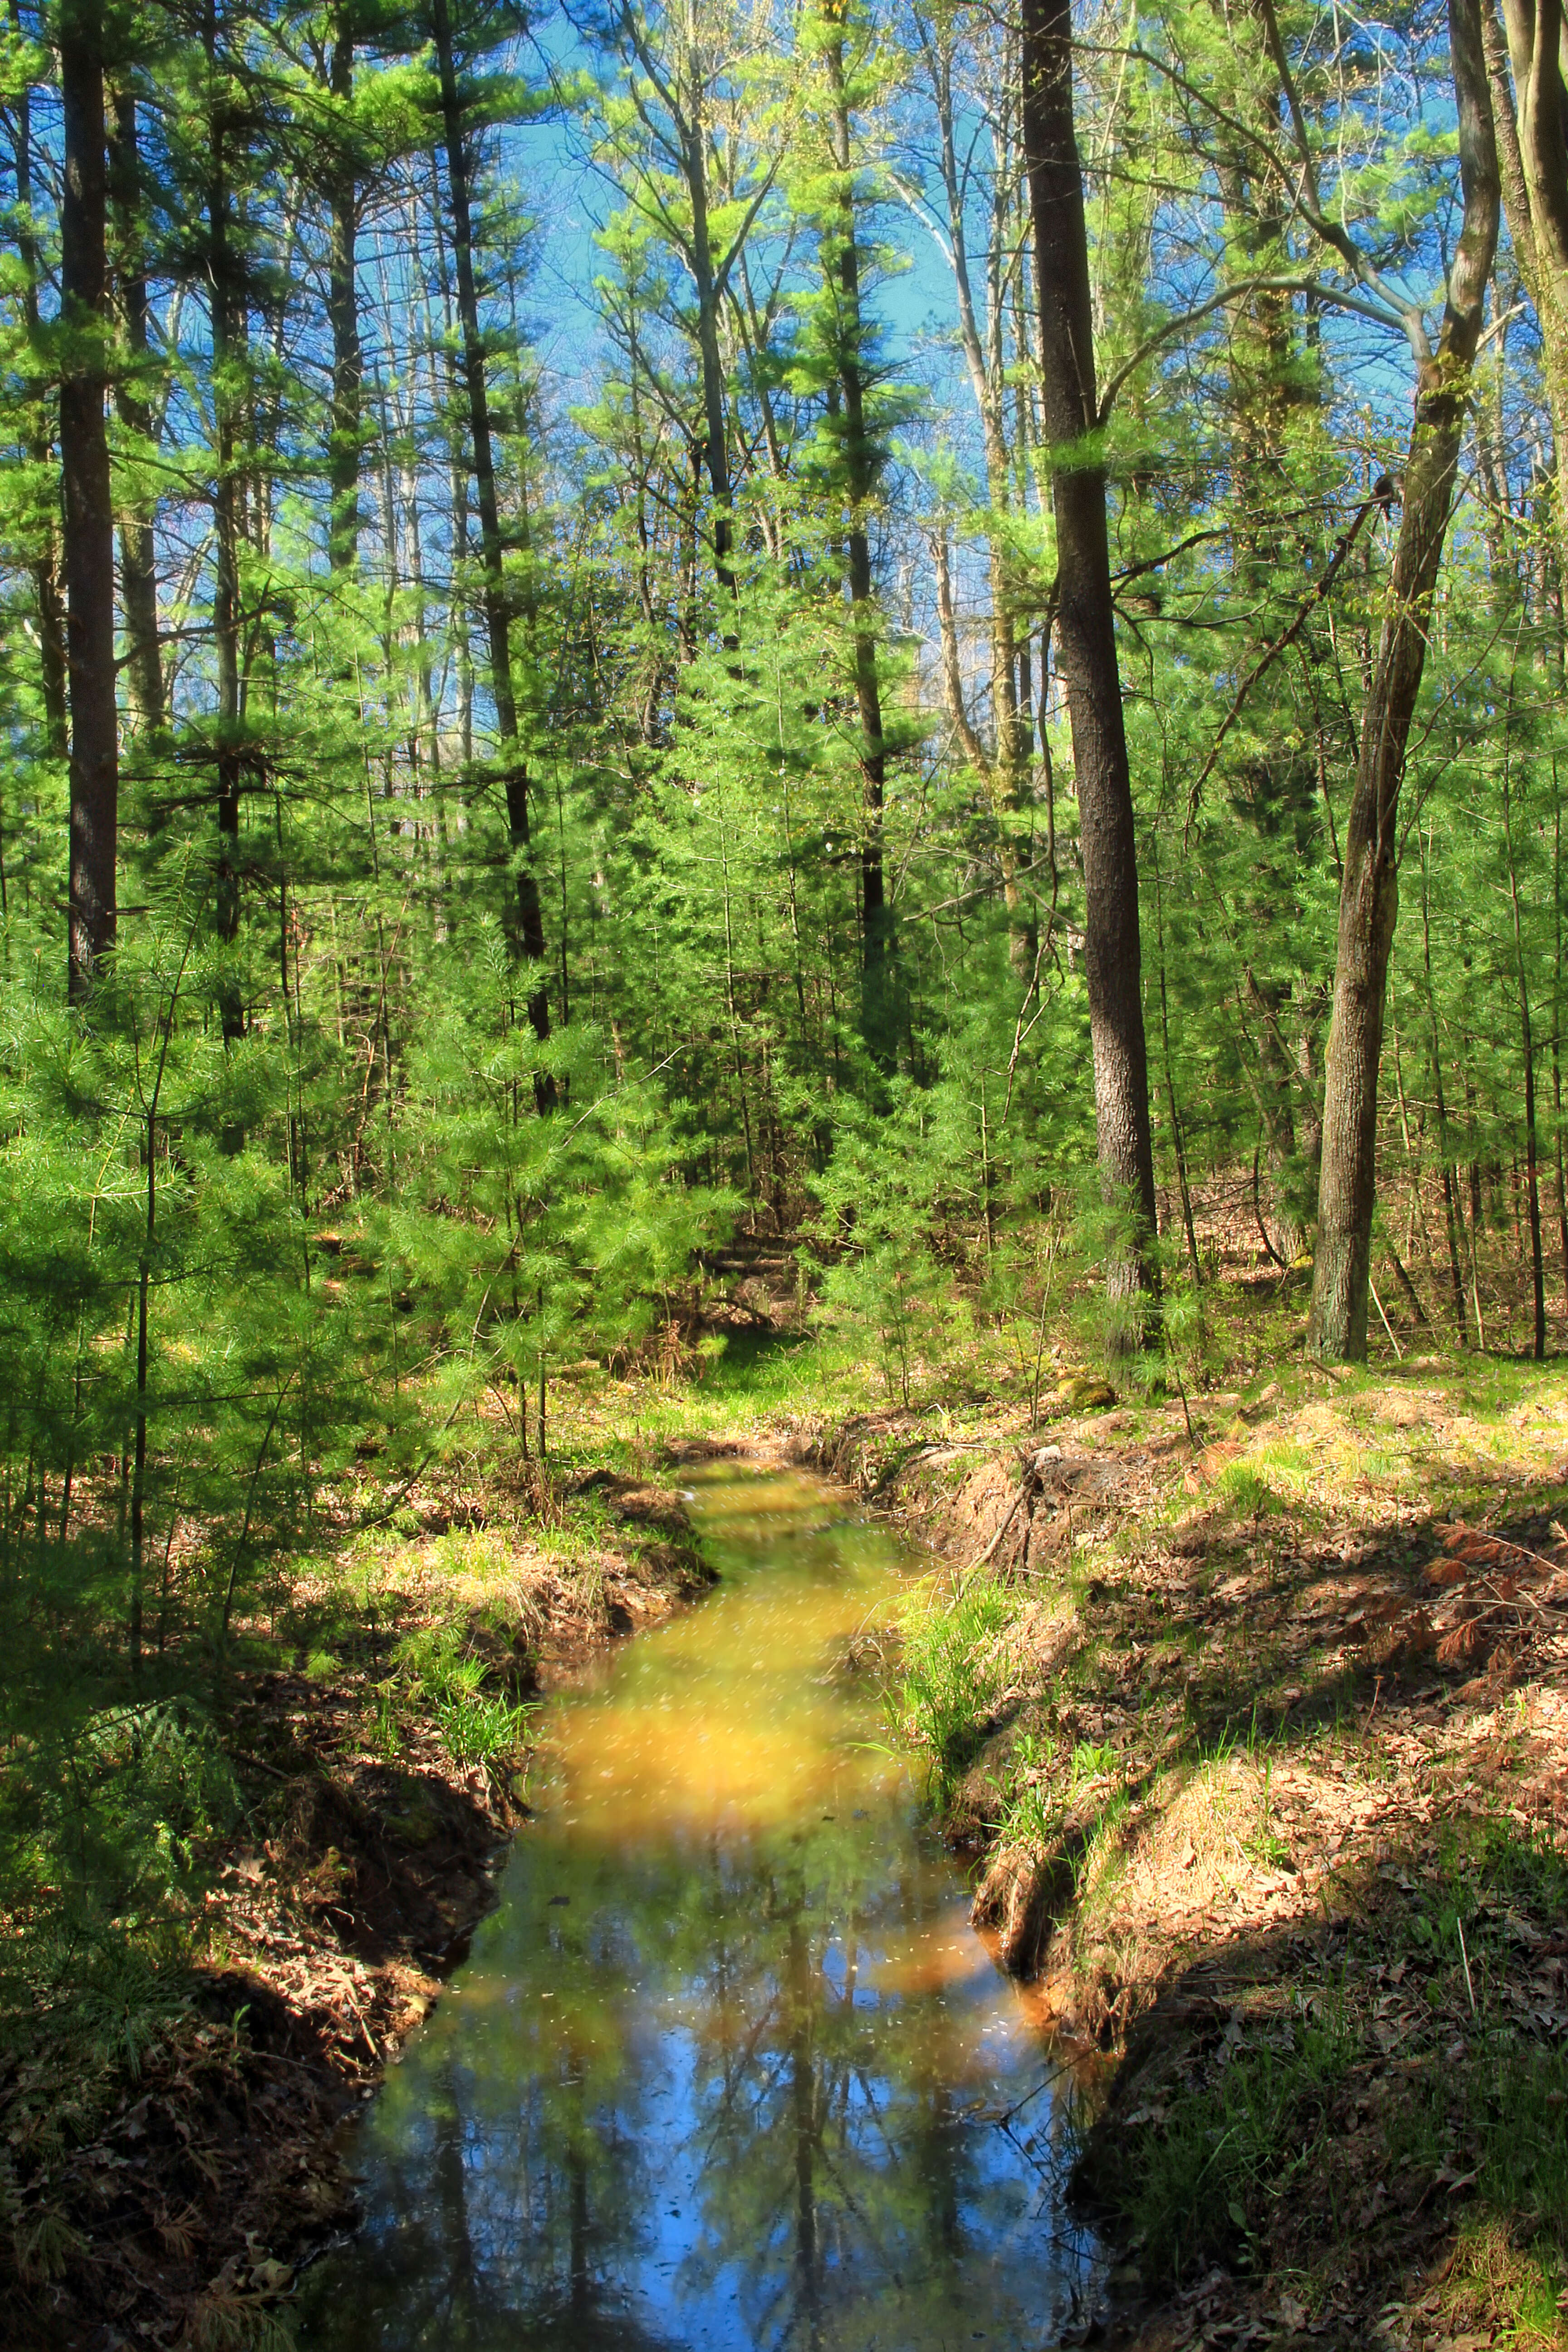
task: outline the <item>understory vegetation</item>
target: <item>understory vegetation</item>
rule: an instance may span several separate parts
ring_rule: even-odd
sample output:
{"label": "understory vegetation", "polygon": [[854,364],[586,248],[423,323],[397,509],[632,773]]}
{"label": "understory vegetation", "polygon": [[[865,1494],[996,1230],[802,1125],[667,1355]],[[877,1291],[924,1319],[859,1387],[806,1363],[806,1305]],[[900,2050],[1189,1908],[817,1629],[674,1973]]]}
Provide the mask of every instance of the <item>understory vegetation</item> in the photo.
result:
{"label": "understory vegetation", "polygon": [[1086,1416],[1063,1383],[1040,1423],[1003,1402],[861,1415],[838,1439],[838,1465],[942,1540],[952,1562],[914,1589],[889,1667],[889,1716],[916,1751],[949,1834],[980,1856],[976,1911],[1005,1965],[1037,1975],[1068,2040],[1117,2053],[1110,2090],[1090,2064],[1078,2182],[1122,2251],[1115,2280],[1128,2342],[1151,2307],[1202,2332],[1257,2325],[1270,2341],[1560,2347],[1568,2337],[1565,1903],[1568,1899],[1568,1391],[1560,1370],[1393,1351],[1365,1372],[1337,1377],[1243,1357],[1175,1403],[1131,1398]]}
{"label": "understory vegetation", "polygon": [[[1205,1803],[1253,1872],[1290,1877],[1280,1776],[1374,1719],[1448,1773],[1451,1684],[1477,1720],[1544,1689],[1559,1529],[1532,1428],[1568,1332],[1568,1136],[1562,1095],[1568,548],[1568,163],[1557,17],[1528,0],[1441,0],[1362,17],[1274,0],[953,8],[936,0],[479,7],[471,0],[14,0],[0,32],[0,2246],[45,2341],[87,2244],[126,2231],[139,2084],[172,2149],[181,2096],[207,2101],[216,2158],[139,2209],[138,2256],[80,2325],[128,2326],[154,2272],[181,2274],[175,2332],[274,2327],[278,2260],[234,2199],[267,2034],[258,1972],[352,2089],[431,1996],[525,1789],[535,1664],[672,1606],[703,1574],[661,1470],[672,1442],[858,1424],[860,1466],[893,1488],[1002,1443],[1022,1464],[963,1570],[909,1624],[893,1708],[954,1829],[1015,1859],[987,1900],[1021,1951],[1072,1894],[1090,2032],[1131,2026],[1151,1890],[1199,1883]],[[1248,2074],[1257,2131],[1214,2107],[1237,2245],[1262,2245],[1294,2175],[1260,2167],[1362,2031],[1319,2022]],[[1153,2270],[1217,2249],[1174,2196],[1188,2136],[1135,2190]],[[1493,2059],[1478,1994],[1467,2063],[1481,2184]],[[356,1976],[342,1938],[374,1910],[384,1957]],[[215,2272],[194,2215],[223,2207],[238,2236]],[[1149,1808],[1186,1825],[1187,1849],[1141,1846]],[[289,2129],[323,2137],[328,2105],[303,2088]]]}

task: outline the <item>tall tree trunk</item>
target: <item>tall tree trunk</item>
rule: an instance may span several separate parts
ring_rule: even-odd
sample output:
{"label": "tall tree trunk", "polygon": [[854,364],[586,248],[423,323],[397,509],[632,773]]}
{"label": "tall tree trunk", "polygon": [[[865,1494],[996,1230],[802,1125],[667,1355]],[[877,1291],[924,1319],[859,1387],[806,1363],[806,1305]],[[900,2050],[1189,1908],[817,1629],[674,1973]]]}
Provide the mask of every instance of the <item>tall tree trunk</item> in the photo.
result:
{"label": "tall tree trunk", "polygon": [[64,501],[70,725],[68,986],[73,1002],[86,996],[99,959],[113,946],[115,933],[118,764],[114,612],[113,520],[106,420],[107,188],[102,26],[100,0],[66,0],[59,29],[65,167],[61,225],[62,317],[69,338],[60,391],[60,438]]}
{"label": "tall tree trunk", "polygon": [[[715,509],[713,539],[716,577],[721,589],[732,593],[736,584],[731,562],[733,499],[729,442],[729,409],[718,322],[728,273],[739,257],[743,238],[735,241],[726,260],[716,267],[711,220],[705,67],[698,47],[696,15],[689,18],[683,32],[686,82],[682,88],[682,60],[679,57],[672,71],[659,57],[628,7],[620,14],[620,28],[668,110],[674,135],[662,142],[665,154],[683,182],[691,213],[690,235],[682,248],[691,272],[696,298],[696,330],[704,426],[700,459],[705,459]],[[738,640],[727,630],[724,644],[732,647]]]}
{"label": "tall tree trunk", "polygon": [[445,242],[438,152],[430,151],[430,217],[433,235],[435,275],[440,299],[441,333],[431,341],[442,352],[446,404],[432,388],[442,418],[447,453],[450,509],[452,583],[448,616],[448,640],[456,669],[459,752],[463,768],[471,768],[473,754],[473,665],[468,575],[469,549],[468,472],[459,416],[460,369],[451,348],[453,301]]}
{"label": "tall tree trunk", "polygon": [[1462,1228],[1463,1212],[1457,1200],[1455,1165],[1443,1085],[1440,1033],[1432,970],[1428,881],[1426,847],[1421,852],[1424,966],[1429,1020],[1429,1041],[1444,1196],[1446,1230],[1458,1343],[1462,1350],[1468,1343],[1458,1237]]}
{"label": "tall tree trunk", "polygon": [[1465,221],[1453,260],[1437,353],[1420,369],[1413,429],[1403,488],[1403,513],[1377,662],[1362,716],[1361,750],[1345,835],[1331,1033],[1326,1060],[1323,1143],[1309,1347],[1322,1360],[1365,1360],[1372,1230],[1375,1194],[1377,1088],[1389,960],[1397,912],[1398,805],[1409,730],[1425,664],[1430,614],[1451,508],[1473,363],[1499,228],[1499,169],[1481,36],[1479,0],[1449,0],[1450,45],[1458,107]]}
{"label": "tall tree trunk", "polygon": [[1529,985],[1512,824],[1512,795],[1506,756],[1503,776],[1503,809],[1523,1067],[1527,1193],[1533,1312],[1532,1351],[1535,1361],[1544,1361],[1546,1329],[1534,1060]]}
{"label": "tall tree trunk", "polygon": [[[64,759],[68,752],[66,632],[58,551],[58,504],[51,489],[48,505],[37,520],[33,572],[40,656],[40,677],[47,745],[51,757]],[[30,93],[25,81],[16,95],[13,113],[13,151],[19,250],[23,274],[23,321],[30,351],[38,355],[40,257],[32,215],[33,189]],[[41,397],[29,404],[25,442],[27,458],[40,480],[48,481],[54,471],[45,405]],[[11,0],[11,23],[18,39],[22,34],[18,0]]]}
{"label": "tall tree trunk", "polygon": [[341,1],[334,14],[330,73],[331,90],[345,119],[337,126],[340,152],[334,160],[330,184],[330,236],[328,307],[333,353],[329,471],[330,496],[329,559],[334,571],[352,571],[357,562],[359,521],[358,493],[363,376],[363,357],[357,320],[356,270],[358,191],[346,118],[353,95],[353,37],[348,7]]}
{"label": "tall tree trunk", "polygon": [[[134,97],[123,90],[116,92],[110,149],[110,189],[119,252],[119,307],[130,362],[116,392],[118,412],[136,457],[150,436],[151,414],[138,377],[149,363],[150,342],[137,115]],[[166,724],[165,696],[160,644],[154,532],[155,501],[135,490],[122,501],[120,523],[121,601],[126,644],[125,663],[130,716],[138,736],[159,733]]]}
{"label": "tall tree trunk", "polygon": [[[209,299],[213,358],[214,453],[214,559],[213,629],[217,677],[216,786],[218,847],[214,910],[215,929],[226,948],[237,941],[240,915],[237,860],[243,756],[240,742],[239,481],[237,462],[237,388],[234,379],[245,332],[245,313],[236,299],[225,100],[220,90],[216,0],[209,0],[203,31],[214,104],[209,127],[211,155],[207,192]],[[244,1006],[236,973],[226,959],[218,982],[219,1015],[226,1043],[236,1043],[244,1034]]]}
{"label": "tall tree trunk", "polygon": [[725,380],[719,338],[720,292],[713,269],[707,170],[706,131],[700,102],[682,129],[682,165],[692,212],[692,259],[698,301],[698,339],[706,441],[705,457],[714,504],[714,552],[716,579],[721,589],[732,595],[736,581],[731,561],[732,542],[732,487],[730,469]]}
{"label": "tall tree trunk", "polygon": [[864,333],[853,184],[850,113],[845,76],[843,35],[835,28],[823,51],[830,95],[830,142],[837,183],[829,276],[837,280],[836,355],[843,404],[842,452],[848,504],[847,558],[853,621],[854,671],[860,743],[863,809],[860,861],[863,906],[863,1030],[869,1051],[881,1065],[889,1066],[894,1055],[889,987],[892,944],[883,861],[883,825],[886,761],[868,515],[879,469],[879,453],[868,424],[863,355]]}
{"label": "tall tree trunk", "polygon": [[[542,971],[545,951],[542,908],[530,838],[528,769],[520,740],[510,640],[510,604],[505,581],[487,383],[473,264],[471,201],[468,165],[447,0],[433,0],[432,26],[439,74],[449,194],[453,218],[455,275],[479,521],[490,673],[512,854],[516,862],[516,934],[524,960]],[[528,998],[528,1018],[541,1044],[551,1036],[547,990],[542,978]],[[540,1087],[541,1100],[553,1099],[553,1087],[545,1080]]]}
{"label": "tall tree trunk", "polygon": [[1142,1003],[1135,832],[1111,595],[1104,470],[1091,438],[1098,427],[1090,287],[1081,172],[1074,129],[1070,0],[1022,0],[1023,124],[1037,277],[1044,435],[1054,458],[1052,488],[1058,541],[1057,630],[1074,754],[1086,891],[1085,964],[1094,1066],[1101,1194],[1119,1223],[1107,1278],[1110,1345],[1119,1353],[1136,1348],[1157,1280],[1152,1255],[1156,1212]]}
{"label": "tall tree trunk", "polygon": [[1516,260],[1537,314],[1541,332],[1542,369],[1552,419],[1556,469],[1556,520],[1559,549],[1568,553],[1568,100],[1563,77],[1563,0],[1501,0],[1507,37],[1507,58],[1493,14],[1497,0],[1480,0],[1484,47],[1501,152],[1501,185]]}
{"label": "tall tree trunk", "polygon": [[1560,1249],[1563,1271],[1564,1311],[1568,1315],[1568,1173],[1564,1165],[1562,1069],[1562,988],[1563,968],[1562,882],[1562,805],[1556,759],[1553,763],[1553,884],[1554,944],[1552,1044],[1556,1196]]}

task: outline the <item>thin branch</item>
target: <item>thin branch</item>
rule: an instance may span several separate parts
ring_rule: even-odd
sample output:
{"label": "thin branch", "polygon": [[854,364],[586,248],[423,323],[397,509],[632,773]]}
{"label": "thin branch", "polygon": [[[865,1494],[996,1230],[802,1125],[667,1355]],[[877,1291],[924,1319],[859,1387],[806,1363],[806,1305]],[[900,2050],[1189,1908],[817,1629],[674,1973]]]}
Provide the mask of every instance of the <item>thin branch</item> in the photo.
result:
{"label": "thin branch", "polygon": [[1384,476],[1360,508],[1349,527],[1342,535],[1320,582],[1282,634],[1267,648],[1241,685],[1213,740],[1207,757],[1189,795],[1186,832],[1190,829],[1203,787],[1215,766],[1223,743],[1253,689],[1280,655],[1294,642],[1310,615],[1324,600],[1370,514],[1378,509],[1387,513],[1394,499],[1393,481]]}

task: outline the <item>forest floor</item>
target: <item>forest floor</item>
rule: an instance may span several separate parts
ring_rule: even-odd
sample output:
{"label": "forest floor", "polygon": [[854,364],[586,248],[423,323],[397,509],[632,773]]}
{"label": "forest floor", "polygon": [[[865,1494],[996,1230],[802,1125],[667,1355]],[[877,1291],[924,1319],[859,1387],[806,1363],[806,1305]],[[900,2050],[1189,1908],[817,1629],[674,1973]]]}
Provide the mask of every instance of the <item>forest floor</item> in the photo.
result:
{"label": "forest floor", "polygon": [[266,1613],[241,1633],[222,1729],[243,1808],[210,1866],[177,2002],[141,2029],[134,2054],[82,2061],[68,2040],[0,2061],[0,2214],[34,2281],[7,2315],[18,2346],[281,2345],[297,2265],[353,2221],[353,2192],[333,2137],[427,2009],[490,1898],[490,1873],[526,1801],[527,1712],[552,1672],[700,1591],[704,1570],[668,1468],[690,1450],[739,1447],[808,1457],[905,1521],[940,1563],[887,1648],[894,1711],[928,1761],[950,1836],[974,1861],[978,1914],[1008,1966],[1037,1971],[1064,2036],[1112,2067],[1079,2172],[1118,2254],[1109,2304],[1063,2339],[1168,2352],[1179,2346],[1568,2347],[1568,1363],[1425,1356],[1330,1378],[1275,1344],[1241,1301],[1236,1329],[1211,1349],[1226,1382],[1177,1402],[1101,1399],[1094,1380],[1065,1378],[1032,1420],[1019,1377],[975,1349],[919,1373],[933,1406],[871,1405],[876,1368],[821,1333],[759,1326],[686,1378],[591,1379],[557,1403],[558,1457],[548,1486],[484,1449],[336,1552],[279,1569]]}
{"label": "forest floor", "polygon": [[464,1472],[404,1496],[392,1523],[306,1563],[279,1562],[267,1618],[236,1626],[235,1665],[214,1725],[237,1799],[229,1831],[201,1860],[205,1891],[172,1965],[115,1988],[109,2026],[79,2000],[60,2032],[0,2055],[1,2212],[21,2260],[5,2340],[20,2347],[280,2345],[296,2267],[353,2221],[353,2189],[336,2141],[344,2116],[395,2060],[490,1901],[490,1875],[526,1803],[527,1716],[553,1671],[669,1611],[708,1581],[679,1493],[653,1477],[605,1471],[542,1486],[474,1458]]}
{"label": "forest floor", "polygon": [[1011,1968],[1037,1974],[1064,2034],[1119,2059],[1077,2171],[1119,2254],[1108,2305],[1066,2339],[1171,2352],[1177,2347],[1564,2347],[1568,2336],[1568,1364],[1426,1356],[1331,1377],[1296,1362],[1176,1404],[1093,1403],[1096,1383],[1068,1381],[1042,1406],[1042,1425],[1003,1402],[854,1415],[817,1444],[816,1459],[900,1517],[945,1557],[889,1664],[904,1731],[924,1748],[949,1835],[976,1857],[976,1913]]}

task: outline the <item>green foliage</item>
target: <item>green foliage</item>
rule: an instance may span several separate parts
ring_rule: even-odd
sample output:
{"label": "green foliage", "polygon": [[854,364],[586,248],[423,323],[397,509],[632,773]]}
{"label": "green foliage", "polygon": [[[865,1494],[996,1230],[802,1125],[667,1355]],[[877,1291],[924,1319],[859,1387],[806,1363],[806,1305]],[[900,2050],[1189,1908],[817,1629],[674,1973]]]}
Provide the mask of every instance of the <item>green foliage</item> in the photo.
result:
{"label": "green foliage", "polygon": [[[338,24],[255,5],[194,19],[110,10],[112,320],[60,320],[58,28],[29,4],[0,27],[6,175],[0,255],[0,1805],[7,2004],[43,2015],[119,1979],[94,2034],[166,1980],[226,1814],[221,1754],[236,1675],[279,1655],[292,1574],[371,1522],[409,1533],[421,1474],[500,1443],[546,1514],[562,1393],[657,1366],[667,1391],[637,1423],[601,1413],[600,1452],[640,1467],[678,1423],[860,1405],[866,1366],[900,1410],[1004,1381],[1036,1418],[1056,1375],[1131,1336],[1108,1325],[1098,1276],[1127,1244],[1127,1204],[1100,1188],[1081,808],[1055,628],[1058,566],[1012,35],[978,12],[805,12],[783,29],[724,11],[602,13],[533,87],[516,11],[464,4],[445,91],[423,24],[374,6]],[[1202,1388],[1296,1344],[1313,1213],[1344,814],[1398,518],[1364,487],[1402,472],[1406,362],[1345,328],[1301,220],[1269,214],[1257,140],[1308,139],[1322,206],[1392,284],[1437,286],[1455,184],[1443,43],[1412,18],[1337,31],[1286,16],[1303,128],[1280,106],[1276,59],[1208,10],[1174,5],[1079,63],[1103,426],[1132,791],[1164,1299],[1132,1390]],[[1500,306],[1472,393],[1472,439],[1415,717],[1380,1117],[1383,1304],[1501,1350],[1531,1342],[1544,1185],[1543,1305],[1563,1144],[1563,624],[1535,455],[1556,433],[1530,331]],[[60,376],[93,348],[105,359],[119,606],[118,932],[86,995],[66,996],[68,799]],[[899,1712],[947,1790],[981,1737],[1011,1602],[985,1576],[914,1614]],[[414,1703],[434,1710],[455,1758],[500,1769],[523,1722],[455,1650],[405,1654],[375,1691],[375,1741],[395,1757]],[[611,192],[596,248],[531,273],[573,205],[528,206],[531,123],[567,110]],[[1245,1330],[1215,1308],[1221,1266],[1260,1277]],[[1272,1511],[1270,1484],[1237,1469],[1218,1490],[1237,1517]],[[766,1298],[715,1263],[731,1247],[773,1255]],[[310,1675],[338,1672],[332,1628],[310,1627]],[[132,609],[141,526],[151,626]],[[453,161],[471,182],[459,257]]]}
{"label": "green foliage", "polygon": [[1149,2137],[1126,2207],[1140,2243],[1140,2263],[1152,2280],[1183,2276],[1207,2259],[1248,2259],[1247,2250],[1266,2226],[1268,2206],[1297,2179],[1310,2179],[1321,2158],[1327,2099],[1342,2083],[1358,2048],[1340,2006],[1331,2004],[1321,2017],[1295,2021],[1285,2049],[1266,2048],[1237,2056],[1204,2090],[1181,2096],[1166,2126]]}
{"label": "green foliage", "polygon": [[998,1578],[979,1570],[950,1595],[933,1580],[916,1587],[906,1602],[901,1622],[903,1643],[890,1703],[895,1728],[925,1759],[930,1796],[938,1808],[948,1800],[978,1751],[988,1727],[989,1711],[1006,1681],[1005,1633],[1016,1613],[1016,1600]]}
{"label": "green foliage", "polygon": [[1562,2053],[1521,2040],[1511,2006],[1495,1991],[1503,1946],[1520,1920],[1555,1920],[1568,1886],[1568,1863],[1552,1844],[1485,1820],[1447,1830],[1434,1867],[1402,1881],[1406,1899],[1376,1923],[1384,1947],[1425,1981],[1437,2006],[1450,1990],[1470,2013],[1466,2040],[1439,2063],[1430,2051],[1387,2068],[1366,2129],[1373,2137],[1358,2154],[1347,2140],[1346,2101],[1375,2073],[1348,1981],[1301,2002],[1286,2028],[1248,2032],[1194,2083],[1177,2084],[1160,2102],[1161,2113],[1107,2155],[1106,2184],[1137,2241],[1140,2267],[1150,2282],[1173,2282],[1211,2262],[1267,2266],[1273,2234],[1296,2197],[1325,2206],[1337,2230],[1349,2230],[1365,2177],[1348,2168],[1358,2161],[1384,2182],[1447,2167],[1473,2190],[1451,2276],[1459,2293],[1469,2265],[1465,2244],[1500,2228],[1515,2246],[1534,2249],[1533,2274],[1549,2307],[1562,2273],[1568,2154],[1561,2111],[1568,2074]]}
{"label": "green foliage", "polygon": [[[486,1668],[482,1660],[465,1654],[463,1630],[447,1622],[403,1637],[394,1654],[395,1674],[404,1705],[433,1709],[449,1754],[459,1765],[479,1764],[499,1774],[521,1750],[532,1707],[485,1688]],[[395,1758],[396,1747],[389,1683],[378,1688],[378,1731]]]}

